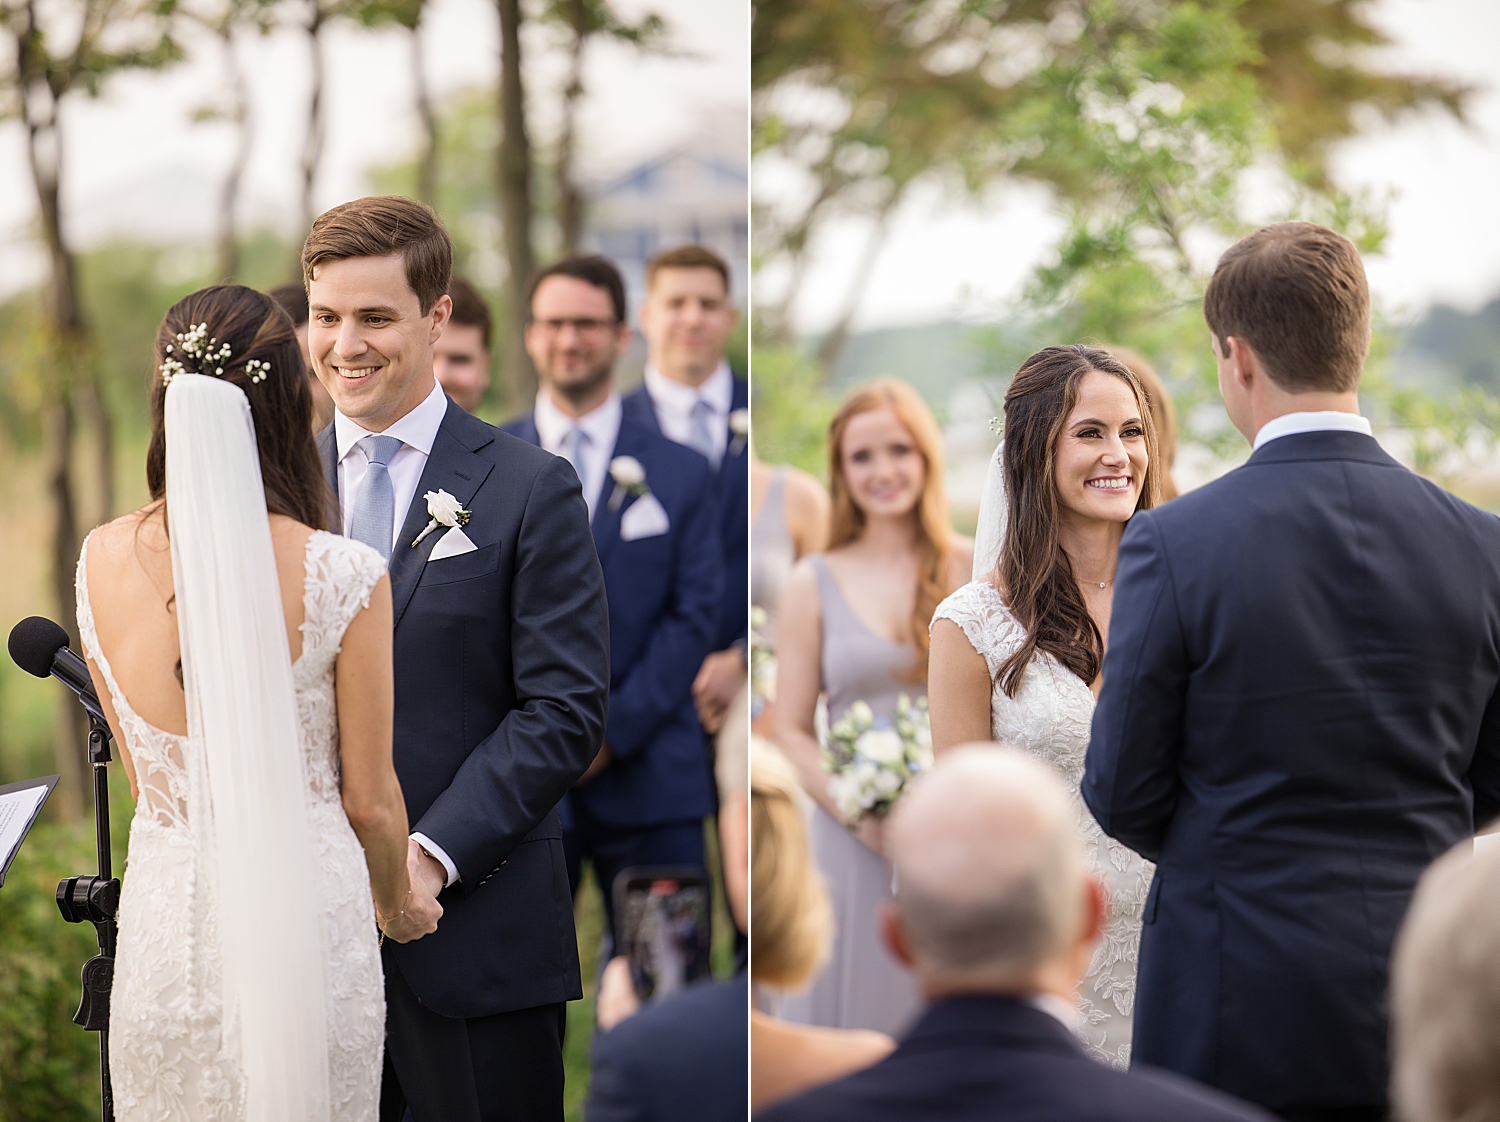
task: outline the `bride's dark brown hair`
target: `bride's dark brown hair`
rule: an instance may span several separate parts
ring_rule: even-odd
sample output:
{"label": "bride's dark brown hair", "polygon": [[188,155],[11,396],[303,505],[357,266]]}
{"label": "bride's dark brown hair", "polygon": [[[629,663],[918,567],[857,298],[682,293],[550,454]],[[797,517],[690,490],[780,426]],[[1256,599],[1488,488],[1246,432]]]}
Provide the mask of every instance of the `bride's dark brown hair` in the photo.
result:
{"label": "bride's dark brown hair", "polygon": [[1135,510],[1149,509],[1159,501],[1156,435],[1149,406],[1138,378],[1105,350],[1079,345],[1047,347],[1028,358],[1011,381],[1004,400],[1004,440],[1003,468],[1007,499],[1007,524],[997,572],[997,587],[1014,617],[1027,630],[1025,642],[1003,662],[997,675],[1007,695],[1014,698],[1025,670],[1039,651],[1051,655],[1087,684],[1099,675],[1105,643],[1088,610],[1059,537],[1060,505],[1055,478],[1056,451],[1067,419],[1075,407],[1082,378],[1093,371],[1117,377],[1131,386],[1145,433],[1148,462]]}
{"label": "bride's dark brown hair", "polygon": [[[153,501],[164,498],[166,459],[164,424],[165,383],[159,369],[168,358],[180,359],[190,373],[214,374],[220,364],[200,370],[192,359],[184,357],[177,337],[204,323],[216,346],[228,343],[232,354],[222,364],[221,380],[241,387],[249,400],[268,512],[288,516],[315,529],[329,529],[333,523],[333,501],[311,431],[312,401],[307,372],[290,318],[269,296],[242,285],[219,285],[195,291],[170,308],[158,329],[150,393],[151,432],[146,465],[148,487]],[[270,366],[264,379],[253,383],[245,365],[252,359]]]}

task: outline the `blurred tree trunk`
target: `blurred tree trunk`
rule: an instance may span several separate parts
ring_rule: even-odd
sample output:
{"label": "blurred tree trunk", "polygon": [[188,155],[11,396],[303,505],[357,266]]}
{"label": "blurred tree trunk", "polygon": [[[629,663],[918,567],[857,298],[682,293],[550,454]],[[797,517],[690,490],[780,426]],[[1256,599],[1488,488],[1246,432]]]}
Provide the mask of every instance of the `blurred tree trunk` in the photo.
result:
{"label": "blurred tree trunk", "polygon": [[[307,126],[302,157],[302,241],[306,238],[316,217],[314,198],[315,183],[323,152],[325,127],[324,113],[325,62],[321,34],[326,22],[327,14],[322,4],[314,2],[311,6],[309,19],[305,25],[310,53],[311,90],[308,106]],[[296,247],[300,262],[301,243]]]}
{"label": "blurred tree trunk", "polygon": [[830,376],[848,340],[852,323],[869,283],[876,262],[885,243],[889,229],[889,217],[897,201],[894,197],[879,213],[867,240],[857,268],[845,298],[845,302],[838,319],[820,344],[818,358]]}
{"label": "blurred tree trunk", "polygon": [[[26,25],[18,36],[18,82],[22,113],[28,129],[28,152],[51,269],[48,306],[55,368],[47,405],[48,487],[56,511],[51,552],[56,617],[76,649],[78,635],[72,577],[79,547],[75,493],[72,477],[76,374],[86,350],[84,321],[78,292],[76,263],[64,240],[60,213],[61,143],[58,114],[62,85],[45,54],[34,0],[25,9]],[[58,802],[66,817],[81,816],[87,809],[83,753],[86,725],[81,707],[64,697],[67,719],[54,723],[56,765],[69,794]]]}
{"label": "blurred tree trunk", "polygon": [[236,235],[236,204],[253,141],[249,118],[249,98],[247,84],[235,50],[233,25],[227,22],[216,31],[220,38],[233,100],[230,118],[234,126],[236,139],[233,160],[221,190],[219,204],[217,246],[217,273],[220,283],[229,283],[237,276],[239,263]]}
{"label": "blurred tree trunk", "polygon": [[418,177],[417,188],[418,198],[429,205],[435,205],[438,170],[438,122],[428,86],[423,48],[421,9],[417,11],[416,21],[409,30],[409,36],[416,107],[422,130],[418,160]]}
{"label": "blurred tree trunk", "polygon": [[498,185],[510,276],[506,355],[507,406],[514,411],[526,408],[536,395],[537,379],[523,341],[529,313],[526,294],[536,266],[532,227],[531,151],[526,129],[520,36],[521,12],[519,0],[496,0],[501,27],[502,67],[500,86],[500,110],[502,133],[499,152]]}
{"label": "blurred tree trunk", "polygon": [[586,0],[564,0],[563,8],[573,35],[570,52],[569,75],[563,90],[562,121],[555,172],[558,203],[558,216],[564,256],[574,256],[580,251],[583,221],[583,198],[576,181],[575,157],[577,108],[583,92],[583,59],[588,39],[593,29]]}

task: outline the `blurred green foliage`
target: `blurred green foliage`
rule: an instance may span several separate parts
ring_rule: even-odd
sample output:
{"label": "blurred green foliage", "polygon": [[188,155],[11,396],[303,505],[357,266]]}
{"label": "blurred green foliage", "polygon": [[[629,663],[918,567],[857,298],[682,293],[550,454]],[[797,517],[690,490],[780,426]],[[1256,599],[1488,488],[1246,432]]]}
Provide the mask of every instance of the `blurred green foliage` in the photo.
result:
{"label": "blurred green foliage", "polygon": [[[86,1122],[99,1117],[99,1037],[71,1022],[81,994],[80,972],[85,961],[99,952],[93,925],[65,923],[55,903],[58,880],[97,869],[92,817],[86,822],[39,821],[24,842],[0,890],[0,1068],[0,1122]],[[133,804],[122,766],[110,765],[110,808],[115,874],[121,873]]]}

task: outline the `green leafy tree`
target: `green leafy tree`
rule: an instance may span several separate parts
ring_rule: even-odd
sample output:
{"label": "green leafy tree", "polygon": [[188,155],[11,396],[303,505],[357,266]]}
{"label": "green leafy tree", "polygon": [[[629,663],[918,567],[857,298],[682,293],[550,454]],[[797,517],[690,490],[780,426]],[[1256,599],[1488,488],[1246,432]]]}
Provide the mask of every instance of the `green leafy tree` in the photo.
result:
{"label": "green leafy tree", "polygon": [[[1133,270],[1137,306],[1171,295],[1186,264],[1189,227],[1224,230],[1235,225],[1234,182],[1251,162],[1272,159],[1299,184],[1307,206],[1347,210],[1349,226],[1376,224],[1328,181],[1329,146],[1354,132],[1360,109],[1373,108],[1388,117],[1433,105],[1460,113],[1468,89],[1439,79],[1378,72],[1363,53],[1385,41],[1365,16],[1370,0],[1142,0],[1053,0],[945,3],[936,0],[764,0],[757,4],[752,49],[755,142],[760,160],[801,173],[800,198],[756,211],[759,260],[784,266],[791,279],[780,306],[767,309],[766,331],[784,336],[814,231],[831,215],[864,214],[872,218],[871,265],[885,219],[915,181],[940,177],[975,192],[1005,180],[1028,180],[1049,186],[1072,224],[1058,267],[1039,281],[1061,292],[1080,271],[1112,269],[1122,285]],[[857,286],[823,351],[830,363],[859,299]]]}

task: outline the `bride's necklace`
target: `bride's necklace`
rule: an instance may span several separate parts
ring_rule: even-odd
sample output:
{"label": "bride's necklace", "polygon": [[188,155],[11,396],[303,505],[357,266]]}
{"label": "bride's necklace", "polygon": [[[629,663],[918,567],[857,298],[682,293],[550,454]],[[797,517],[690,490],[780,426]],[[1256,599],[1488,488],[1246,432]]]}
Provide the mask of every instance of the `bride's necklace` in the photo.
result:
{"label": "bride's necklace", "polygon": [[1096,584],[1101,590],[1105,588],[1115,580],[1114,576],[1112,576],[1105,581],[1095,581],[1091,579],[1085,581],[1084,583],[1092,584]]}

